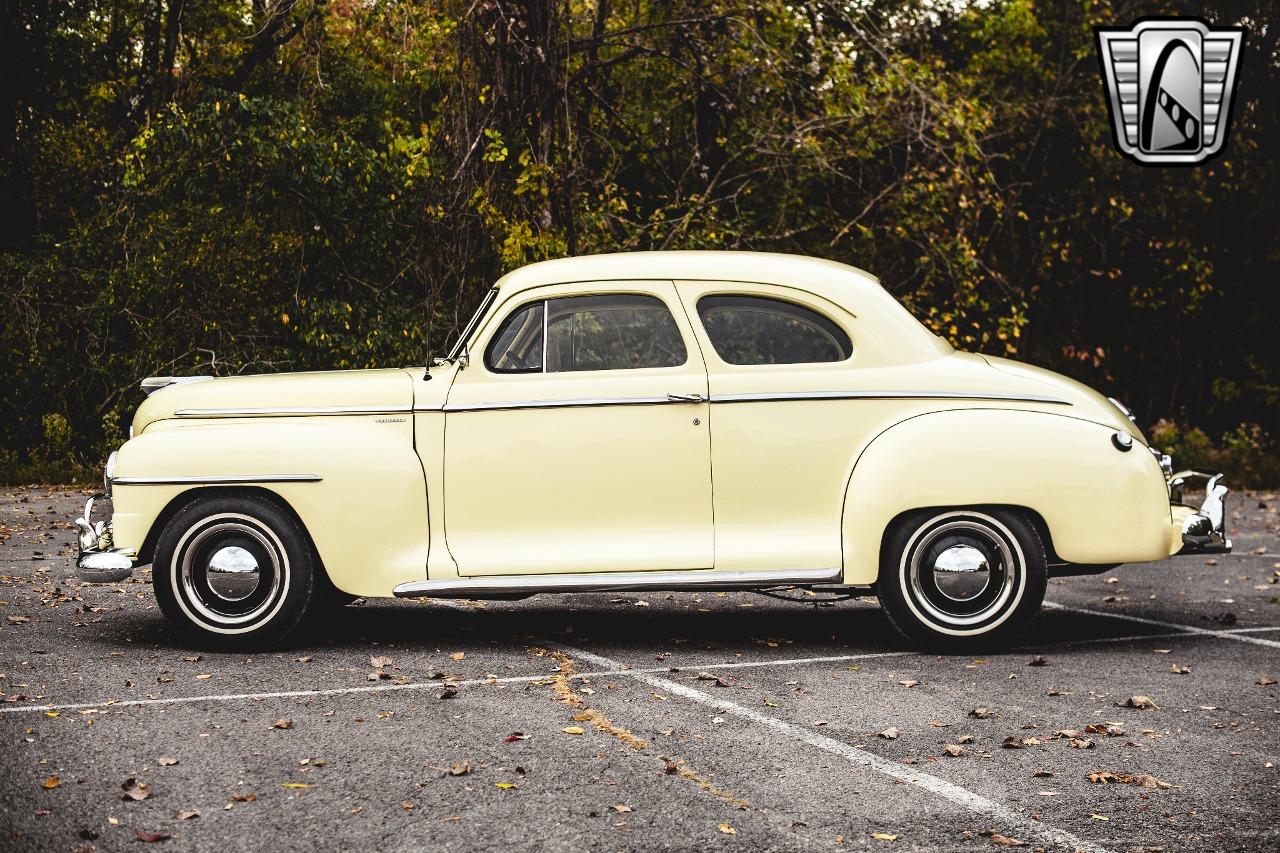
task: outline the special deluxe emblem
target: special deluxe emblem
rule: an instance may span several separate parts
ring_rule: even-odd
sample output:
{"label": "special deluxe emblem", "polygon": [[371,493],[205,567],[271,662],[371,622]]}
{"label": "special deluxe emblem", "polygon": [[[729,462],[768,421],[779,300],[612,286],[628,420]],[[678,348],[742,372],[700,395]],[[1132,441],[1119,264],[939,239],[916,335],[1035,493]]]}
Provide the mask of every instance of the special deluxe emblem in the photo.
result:
{"label": "special deluxe emblem", "polygon": [[1099,55],[1108,92],[1114,139],[1121,152],[1141,163],[1152,165],[1194,165],[1219,154],[1225,145],[1244,31],[1241,27],[1212,28],[1197,19],[1143,19],[1129,28],[1096,28]]}

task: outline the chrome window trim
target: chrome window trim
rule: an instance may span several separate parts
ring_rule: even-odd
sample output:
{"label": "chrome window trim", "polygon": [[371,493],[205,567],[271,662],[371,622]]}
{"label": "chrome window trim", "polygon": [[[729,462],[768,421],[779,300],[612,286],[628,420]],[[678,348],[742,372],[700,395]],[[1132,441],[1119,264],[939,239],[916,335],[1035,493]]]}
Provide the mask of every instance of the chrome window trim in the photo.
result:
{"label": "chrome window trim", "polygon": [[366,415],[404,413],[412,411],[412,406],[405,404],[384,404],[380,405],[356,406],[294,407],[201,408],[178,409],[174,413],[174,417],[208,418],[229,417],[286,417],[342,415]]}
{"label": "chrome window trim", "polygon": [[172,476],[150,477],[117,477],[112,482],[114,486],[157,485],[216,485],[295,482],[302,483],[310,483],[321,482],[323,478],[316,474],[248,474],[250,475]]}
{"label": "chrome window trim", "polygon": [[457,340],[450,349],[446,357],[446,361],[456,361],[469,341],[476,328],[488,312],[498,293],[498,288],[491,288],[483,299],[477,310],[465,327]]}

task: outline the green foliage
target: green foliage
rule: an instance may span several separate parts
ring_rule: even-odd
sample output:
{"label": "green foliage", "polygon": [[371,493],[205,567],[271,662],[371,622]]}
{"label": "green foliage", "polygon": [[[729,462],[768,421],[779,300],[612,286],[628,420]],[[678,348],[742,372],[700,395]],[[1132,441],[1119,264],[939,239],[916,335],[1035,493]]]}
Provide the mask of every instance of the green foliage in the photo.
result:
{"label": "green foliage", "polygon": [[1196,470],[1208,473],[1223,473],[1227,481],[1234,487],[1240,486],[1265,487],[1280,483],[1280,450],[1273,436],[1269,435],[1260,425],[1251,423],[1242,424],[1226,432],[1216,444],[1204,430],[1198,427],[1182,425],[1163,418],[1152,428],[1150,437],[1153,444],[1171,455],[1180,470]]}
{"label": "green foliage", "polygon": [[[124,1],[113,4],[20,4],[11,25],[15,45],[1,56],[0,267],[7,310],[0,314],[0,442],[11,460],[92,461],[120,442],[142,376],[165,373],[228,373],[420,363],[466,320],[482,292],[506,269],[565,254],[670,248],[745,248],[825,256],[871,270],[930,326],[960,347],[1020,358],[1061,370],[1132,403],[1144,422],[1165,416],[1218,435],[1240,423],[1280,423],[1280,341],[1265,310],[1280,272],[1276,159],[1280,133],[1274,0],[1204,10],[1209,20],[1251,27],[1227,155],[1199,169],[1142,169],[1113,150],[1091,28],[1161,11],[1102,2],[942,4],[905,0],[866,3],[699,0],[604,2],[516,0],[419,4],[309,0],[266,4]],[[44,416],[64,417],[71,437],[51,447]],[[1223,446],[1253,446],[1236,432]]]}

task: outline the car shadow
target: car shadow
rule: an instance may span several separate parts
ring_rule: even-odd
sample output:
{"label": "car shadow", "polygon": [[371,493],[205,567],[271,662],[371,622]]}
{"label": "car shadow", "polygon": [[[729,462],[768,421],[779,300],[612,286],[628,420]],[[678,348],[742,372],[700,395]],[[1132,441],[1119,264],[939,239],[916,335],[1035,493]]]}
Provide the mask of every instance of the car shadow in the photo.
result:
{"label": "car shadow", "polygon": [[[767,656],[806,657],[917,651],[896,632],[878,607],[859,601],[818,607],[763,600],[750,607],[722,605],[707,612],[662,606],[638,607],[633,600],[617,603],[580,596],[547,596],[516,602],[464,603],[417,603],[373,601],[337,609],[316,620],[305,633],[280,648],[302,651],[377,645],[426,649],[559,643],[586,646],[595,653],[633,662],[661,653],[679,650]],[[1164,633],[1164,629],[1132,623],[1121,618],[1045,609],[1015,645],[980,650],[992,653],[1106,641]],[[163,648],[191,648],[155,610],[101,622],[96,638],[107,645]],[[934,652],[940,654],[973,655],[977,649]]]}

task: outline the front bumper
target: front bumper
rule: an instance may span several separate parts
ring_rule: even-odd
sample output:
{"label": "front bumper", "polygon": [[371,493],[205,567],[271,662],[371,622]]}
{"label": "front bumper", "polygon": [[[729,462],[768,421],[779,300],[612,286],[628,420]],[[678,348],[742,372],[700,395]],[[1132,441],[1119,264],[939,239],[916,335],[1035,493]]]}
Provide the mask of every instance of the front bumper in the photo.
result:
{"label": "front bumper", "polygon": [[[1229,489],[1220,484],[1222,474],[1210,475],[1192,471],[1185,471],[1170,476],[1169,483],[1173,522],[1180,527],[1182,547],[1176,554],[1230,553],[1233,544],[1225,535],[1225,499]],[[1187,481],[1201,478],[1206,480],[1205,497],[1199,509],[1181,503],[1183,489]]]}
{"label": "front bumper", "polygon": [[88,499],[82,516],[74,521],[78,531],[78,549],[77,574],[80,579],[87,582],[104,583],[121,582],[132,575],[135,555],[129,550],[113,548],[110,523],[106,521],[92,521],[94,501],[106,495],[98,494]]}

